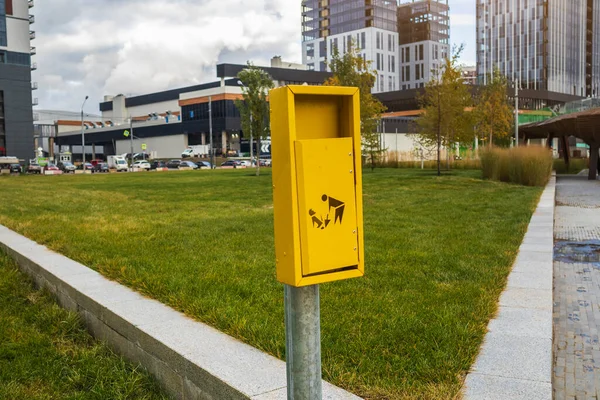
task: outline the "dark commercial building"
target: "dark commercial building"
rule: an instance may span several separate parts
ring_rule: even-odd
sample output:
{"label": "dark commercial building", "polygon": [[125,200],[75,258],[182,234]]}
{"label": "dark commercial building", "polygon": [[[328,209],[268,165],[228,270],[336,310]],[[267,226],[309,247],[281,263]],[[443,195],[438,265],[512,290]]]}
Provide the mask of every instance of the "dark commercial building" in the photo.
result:
{"label": "dark commercial building", "polygon": [[35,37],[35,32],[30,29],[30,24],[34,23],[34,16],[29,14],[29,10],[33,5],[33,0],[0,0],[0,156],[15,156],[21,159],[26,160],[34,156],[33,120],[32,107],[32,89],[38,86],[31,84],[31,71],[36,68],[31,63],[31,55],[35,53],[35,48],[30,46],[30,40]]}

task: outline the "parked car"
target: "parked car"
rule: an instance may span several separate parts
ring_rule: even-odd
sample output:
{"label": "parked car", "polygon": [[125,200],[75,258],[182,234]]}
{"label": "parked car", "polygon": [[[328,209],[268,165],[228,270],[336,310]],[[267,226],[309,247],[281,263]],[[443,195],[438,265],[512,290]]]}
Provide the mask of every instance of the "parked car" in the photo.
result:
{"label": "parked car", "polygon": [[76,167],[76,166],[69,162],[59,162],[57,165],[57,167],[65,173],[74,173],[77,168]]}
{"label": "parked car", "polygon": [[10,173],[18,173],[18,174],[22,173],[22,168],[20,164],[10,164],[9,170],[10,168]]}
{"label": "parked car", "polygon": [[272,164],[271,159],[260,159],[259,164],[260,162],[260,166],[270,167]]}
{"label": "parked car", "polygon": [[251,167],[252,165],[251,161],[249,160],[238,160],[240,164],[246,167]]}
{"label": "parked car", "polygon": [[167,162],[166,166],[170,169],[178,169],[182,161],[174,159]]}
{"label": "parked car", "polygon": [[42,172],[42,168],[39,164],[33,163],[32,163],[28,165],[27,169],[27,173],[30,174],[41,174]]}
{"label": "parked car", "polygon": [[150,164],[152,170],[154,170],[158,168],[167,168],[167,163],[163,161],[155,161]]}
{"label": "parked car", "polygon": [[76,168],[79,170],[92,171],[93,173],[93,168],[94,168],[92,164],[87,162],[83,165],[80,165]]}
{"label": "parked car", "polygon": [[184,168],[188,167],[193,169],[197,169],[199,168],[198,165],[190,161],[181,161],[179,168]]}
{"label": "parked car", "polygon": [[212,166],[210,162],[206,161],[199,161],[195,163],[197,165],[199,169],[212,169]]}
{"label": "parked car", "polygon": [[51,171],[56,173],[57,172],[62,173],[62,172],[56,165],[52,164],[48,164],[45,168],[46,171]]}
{"label": "parked car", "polygon": [[138,160],[140,161],[135,161],[133,164],[133,168],[146,169],[144,170],[148,171],[151,169],[151,166],[149,162],[144,160]]}
{"label": "parked car", "polygon": [[236,160],[230,160],[223,162],[221,165],[221,167],[238,168],[238,166],[241,166],[240,162]]}
{"label": "parked car", "polygon": [[97,173],[107,173],[110,171],[109,166],[107,163],[97,163],[97,164],[93,166],[93,168],[92,172]]}

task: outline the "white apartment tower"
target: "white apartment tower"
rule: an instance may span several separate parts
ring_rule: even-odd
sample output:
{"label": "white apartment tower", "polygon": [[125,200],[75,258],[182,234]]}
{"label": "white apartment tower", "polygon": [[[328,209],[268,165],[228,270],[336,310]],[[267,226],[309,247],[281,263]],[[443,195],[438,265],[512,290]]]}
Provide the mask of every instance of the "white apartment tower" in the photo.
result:
{"label": "white apartment tower", "polygon": [[377,73],[377,78],[372,92],[376,93],[399,90],[399,83],[398,38],[396,17],[397,9],[397,0],[305,0],[302,3],[302,14],[303,62],[309,70],[322,71],[328,71],[328,62],[336,47],[340,54],[344,54],[353,43],[358,47],[363,58],[371,62],[371,66]]}
{"label": "white apartment tower", "polygon": [[309,70],[328,71],[328,63],[335,48],[343,55],[353,42],[358,47],[363,58],[371,63],[371,67],[378,73],[372,92],[377,93],[422,87],[430,78],[431,69],[440,65],[442,59],[448,55],[448,45],[449,33],[447,0],[377,0],[302,0],[302,17],[303,63]]}
{"label": "white apartment tower", "polygon": [[432,79],[432,70],[437,70],[443,63],[445,58],[449,56],[449,8],[447,0],[410,0],[399,4],[397,17],[400,42],[399,52],[400,64],[400,74],[401,90],[408,89],[423,88],[426,82]]}

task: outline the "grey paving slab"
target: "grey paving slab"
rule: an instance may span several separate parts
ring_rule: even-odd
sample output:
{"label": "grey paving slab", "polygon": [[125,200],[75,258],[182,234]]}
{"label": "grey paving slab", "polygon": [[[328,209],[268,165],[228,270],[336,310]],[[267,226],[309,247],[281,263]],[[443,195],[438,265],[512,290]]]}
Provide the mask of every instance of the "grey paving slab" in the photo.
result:
{"label": "grey paving slab", "polygon": [[544,239],[531,240],[524,242],[520,247],[520,252],[540,252],[552,257],[552,251],[548,249],[548,242],[549,240],[544,238]]}
{"label": "grey paving slab", "polygon": [[486,336],[484,345],[472,369],[476,373],[507,378],[522,379],[541,382],[550,382],[552,365],[552,340],[548,338],[538,338],[506,335],[502,333],[497,334],[490,331]]}
{"label": "grey paving slab", "polygon": [[[553,371],[553,391],[555,399],[600,399],[600,270],[595,265],[578,262],[563,262],[556,257],[554,264],[553,352],[554,356]],[[554,238],[558,241],[580,242],[590,240],[600,240],[600,182],[573,177],[560,176],[557,182]]]}
{"label": "grey paving slab", "polygon": [[553,248],[554,176],[543,192],[542,197],[532,217],[514,264],[505,289],[500,298],[497,316],[488,323],[488,332],[482,345],[478,357],[466,379],[463,394],[464,399],[517,399],[521,400],[552,399],[552,293],[553,275],[552,264]]}
{"label": "grey paving slab", "polygon": [[488,331],[497,334],[504,334],[512,336],[517,336],[552,339],[552,310],[548,309],[535,309],[529,308],[507,307],[500,306],[497,318],[491,320],[488,326]]}
{"label": "grey paving slab", "polygon": [[550,248],[545,251],[519,251],[516,261],[517,263],[522,262],[539,262],[546,263],[546,265],[551,265],[553,257],[552,242],[550,242]]}
{"label": "grey paving slab", "polygon": [[508,276],[507,288],[519,288],[542,289],[552,289],[552,279],[549,273],[542,274],[538,274],[534,272],[524,272],[514,271]]}
{"label": "grey paving slab", "polygon": [[467,389],[464,397],[473,400],[503,400],[516,399],[539,400],[548,400],[552,399],[552,385],[548,382],[541,382],[518,379],[512,379],[495,376],[484,375],[476,373],[472,373],[467,378],[466,385]]}
{"label": "grey paving slab", "polygon": [[507,287],[500,297],[499,306],[518,308],[535,309],[539,309],[552,311],[552,289],[533,289],[529,288]]}

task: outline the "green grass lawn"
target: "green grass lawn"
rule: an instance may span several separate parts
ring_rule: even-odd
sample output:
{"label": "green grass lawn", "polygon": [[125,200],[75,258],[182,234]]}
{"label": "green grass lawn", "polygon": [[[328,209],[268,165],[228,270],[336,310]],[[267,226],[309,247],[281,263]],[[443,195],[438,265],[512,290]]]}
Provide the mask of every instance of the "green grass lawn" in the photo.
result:
{"label": "green grass lawn", "polygon": [[[463,377],[473,362],[536,203],[542,189],[480,180],[481,171],[460,171],[438,178],[433,171],[382,169],[364,172],[364,190],[366,277],[321,285],[323,378],[369,399],[453,399],[461,388]],[[5,177],[0,180],[0,223],[89,266],[110,277],[263,350],[283,359],[285,351],[283,305],[283,287],[275,280],[271,177],[268,170],[260,178],[245,170],[201,171],[93,176]]]}
{"label": "green grass lawn", "polygon": [[130,365],[109,350],[106,346],[95,341],[84,329],[77,314],[62,310],[47,292],[35,290],[29,280],[4,254],[0,253],[0,398],[9,400],[36,399],[168,399],[147,373]]}

